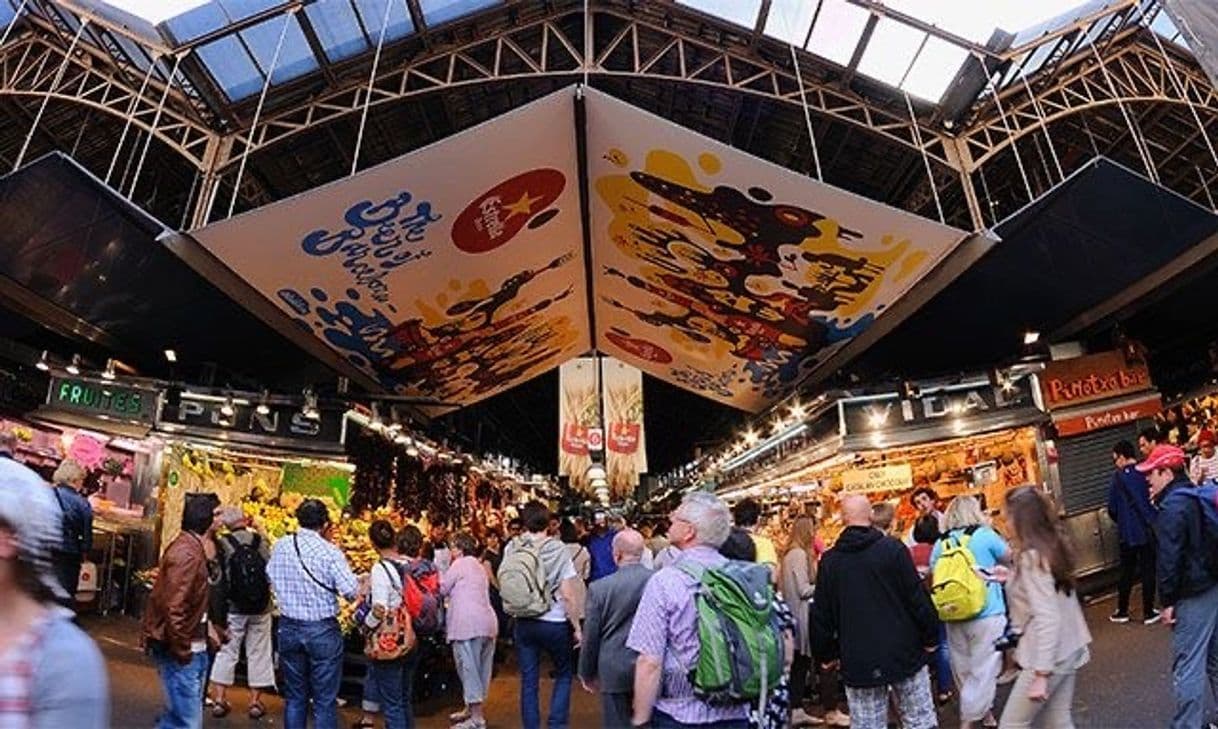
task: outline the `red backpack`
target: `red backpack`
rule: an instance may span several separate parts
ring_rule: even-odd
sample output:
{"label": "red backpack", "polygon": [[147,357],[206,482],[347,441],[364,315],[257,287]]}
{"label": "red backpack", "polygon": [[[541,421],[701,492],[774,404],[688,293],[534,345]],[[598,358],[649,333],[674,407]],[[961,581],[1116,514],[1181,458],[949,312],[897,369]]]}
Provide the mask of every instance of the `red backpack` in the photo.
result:
{"label": "red backpack", "polygon": [[440,594],[440,575],[434,564],[426,560],[421,559],[412,561],[404,567],[403,594],[406,608],[412,619],[415,632],[421,635],[432,635],[442,632],[445,623],[444,618],[443,600]]}

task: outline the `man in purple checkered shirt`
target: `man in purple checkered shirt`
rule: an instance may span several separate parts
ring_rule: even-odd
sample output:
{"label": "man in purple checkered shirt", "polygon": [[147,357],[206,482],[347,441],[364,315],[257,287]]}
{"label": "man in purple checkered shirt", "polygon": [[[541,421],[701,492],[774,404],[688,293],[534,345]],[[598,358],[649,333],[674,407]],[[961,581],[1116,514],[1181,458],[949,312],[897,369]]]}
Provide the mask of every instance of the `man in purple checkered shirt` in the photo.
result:
{"label": "man in purple checkered shirt", "polygon": [[337,619],[339,610],[337,598],[340,594],[350,600],[354,598],[361,587],[341,551],[322,536],[330,523],[328,510],[320,500],[307,499],[298,508],[296,514],[300,530],[277,541],[267,566],[267,573],[275,594],[280,614],[278,638],[285,702],[285,728],[305,729],[311,701],[315,729],[338,729],[337,700],[342,670],[343,640]]}
{"label": "man in purple checkered shirt", "polygon": [[697,616],[694,601],[696,581],[677,566],[688,560],[707,568],[719,567],[728,561],[717,551],[731,532],[732,516],[726,505],[711,493],[696,492],[688,495],[670,517],[669,541],[682,552],[674,565],[658,571],[648,582],[637,610],[626,645],[639,654],[636,664],[633,724],[658,729],[681,729],[688,726],[703,729],[747,729],[748,705],[712,706],[696,697],[687,674],[697,663],[700,649],[697,631]]}

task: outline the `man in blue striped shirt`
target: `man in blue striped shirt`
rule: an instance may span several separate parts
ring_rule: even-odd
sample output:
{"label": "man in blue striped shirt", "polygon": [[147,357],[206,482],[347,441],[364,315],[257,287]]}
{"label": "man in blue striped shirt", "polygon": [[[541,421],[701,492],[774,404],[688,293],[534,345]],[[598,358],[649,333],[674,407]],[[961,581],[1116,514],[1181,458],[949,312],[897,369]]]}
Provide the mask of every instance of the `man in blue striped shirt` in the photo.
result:
{"label": "man in blue striped shirt", "polygon": [[285,536],[276,543],[267,566],[267,573],[275,594],[280,613],[278,639],[285,698],[285,728],[305,729],[311,699],[315,729],[336,729],[338,724],[337,699],[342,672],[343,640],[337,617],[339,611],[338,596],[354,599],[361,586],[341,551],[322,536],[330,525],[328,509],[320,500],[308,499],[298,507],[296,515],[300,528],[296,534]]}

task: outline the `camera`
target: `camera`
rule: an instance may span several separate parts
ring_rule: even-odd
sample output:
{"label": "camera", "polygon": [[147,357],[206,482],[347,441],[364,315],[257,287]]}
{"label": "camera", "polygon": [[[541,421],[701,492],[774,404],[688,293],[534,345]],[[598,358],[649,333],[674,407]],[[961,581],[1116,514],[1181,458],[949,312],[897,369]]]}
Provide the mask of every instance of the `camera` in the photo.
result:
{"label": "camera", "polygon": [[1022,634],[1008,626],[1004,631],[1003,635],[994,642],[995,650],[1000,652],[1014,649],[1018,644]]}

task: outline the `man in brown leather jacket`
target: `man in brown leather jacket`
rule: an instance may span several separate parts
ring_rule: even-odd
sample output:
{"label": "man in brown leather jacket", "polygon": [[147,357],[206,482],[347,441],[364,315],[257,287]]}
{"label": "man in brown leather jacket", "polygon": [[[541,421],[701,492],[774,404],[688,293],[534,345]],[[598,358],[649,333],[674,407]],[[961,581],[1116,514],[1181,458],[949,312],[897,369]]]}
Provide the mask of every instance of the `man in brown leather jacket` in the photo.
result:
{"label": "man in brown leather jacket", "polygon": [[150,596],[142,627],[143,640],[158,669],[167,699],[167,707],[158,721],[157,729],[196,729],[202,725],[203,693],[208,667],[208,647],[209,561],[207,543],[212,538],[215,504],[211,499],[195,498],[187,501],[184,509],[181,532],[162,555],[158,577]]}

